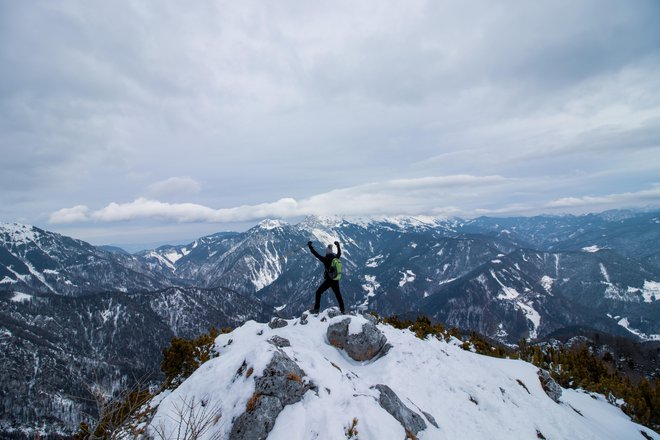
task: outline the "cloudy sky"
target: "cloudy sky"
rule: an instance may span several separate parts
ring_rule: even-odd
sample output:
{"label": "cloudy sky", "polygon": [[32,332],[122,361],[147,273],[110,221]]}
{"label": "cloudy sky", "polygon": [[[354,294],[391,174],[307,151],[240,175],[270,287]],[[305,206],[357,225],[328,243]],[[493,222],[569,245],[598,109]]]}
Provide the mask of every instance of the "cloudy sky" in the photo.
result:
{"label": "cloudy sky", "polygon": [[98,244],[129,244],[192,239],[212,232],[244,228],[264,218],[296,219],[309,214],[369,215],[410,214],[457,216],[581,213],[628,207],[660,206],[660,1],[444,1],[204,1],[0,1],[0,221],[30,223]]}

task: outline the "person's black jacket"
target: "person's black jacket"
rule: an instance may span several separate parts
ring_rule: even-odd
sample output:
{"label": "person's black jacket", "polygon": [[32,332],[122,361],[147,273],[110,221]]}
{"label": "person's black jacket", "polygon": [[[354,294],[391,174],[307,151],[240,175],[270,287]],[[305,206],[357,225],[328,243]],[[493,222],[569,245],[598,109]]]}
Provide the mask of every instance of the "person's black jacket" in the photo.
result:
{"label": "person's black jacket", "polygon": [[329,270],[331,266],[332,260],[335,258],[340,258],[341,254],[341,249],[338,241],[334,242],[334,243],[337,248],[337,254],[328,254],[324,256],[320,255],[313,247],[312,242],[308,242],[308,246],[313,255],[323,263],[324,267],[324,276],[327,280]]}

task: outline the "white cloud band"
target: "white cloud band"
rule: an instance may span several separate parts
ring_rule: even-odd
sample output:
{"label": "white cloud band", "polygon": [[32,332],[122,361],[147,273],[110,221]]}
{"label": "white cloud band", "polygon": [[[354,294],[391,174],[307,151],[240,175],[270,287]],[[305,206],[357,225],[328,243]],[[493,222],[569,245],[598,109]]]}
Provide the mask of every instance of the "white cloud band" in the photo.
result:
{"label": "white cloud band", "polygon": [[[129,203],[113,203],[93,212],[85,204],[59,210],[50,215],[50,222],[60,224],[88,221],[107,222],[117,222],[137,220],[158,220],[185,223],[199,222],[224,223],[252,221],[268,218],[289,218],[308,215],[348,215],[355,216],[408,214],[415,215],[473,216],[477,215],[536,214],[546,211],[579,212],[588,209],[608,209],[660,203],[660,186],[635,192],[630,192],[600,196],[565,197],[548,202],[536,199],[518,203],[501,203],[502,194],[512,193],[523,188],[533,191],[536,182],[498,176],[453,175],[408,179],[399,179],[333,190],[304,199],[282,198],[274,202],[217,209],[194,203],[168,203],[141,197]],[[490,199],[491,203],[483,204]]]}
{"label": "white cloud band", "polygon": [[511,183],[516,180],[497,176],[482,176],[457,175],[412,179],[400,179],[334,190],[298,201],[292,198],[283,198],[275,202],[218,209],[192,203],[168,203],[141,197],[129,203],[111,203],[102,209],[92,212],[87,206],[81,205],[56,211],[50,217],[50,222],[61,224],[93,220],[101,222],[115,222],[146,219],[156,219],[180,222],[210,222],[215,223],[248,221],[271,217],[283,218],[315,214],[326,215],[333,214],[356,215],[395,214],[447,214],[456,212],[456,208],[444,208],[459,200],[468,200],[475,197],[476,190],[481,194]]}

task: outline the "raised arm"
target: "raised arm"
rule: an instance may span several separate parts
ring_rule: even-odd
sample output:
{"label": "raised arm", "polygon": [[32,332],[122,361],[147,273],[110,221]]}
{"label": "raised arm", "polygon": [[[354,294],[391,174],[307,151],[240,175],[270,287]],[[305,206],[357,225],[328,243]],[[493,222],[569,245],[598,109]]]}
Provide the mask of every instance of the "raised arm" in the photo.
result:
{"label": "raised arm", "polygon": [[308,244],[308,246],[312,254],[323,263],[324,263],[324,259],[322,257],[313,247],[313,245],[311,241],[309,241]]}
{"label": "raised arm", "polygon": [[337,248],[337,252],[336,256],[338,259],[341,255],[341,252],[340,243],[337,241],[334,242],[334,243]]}

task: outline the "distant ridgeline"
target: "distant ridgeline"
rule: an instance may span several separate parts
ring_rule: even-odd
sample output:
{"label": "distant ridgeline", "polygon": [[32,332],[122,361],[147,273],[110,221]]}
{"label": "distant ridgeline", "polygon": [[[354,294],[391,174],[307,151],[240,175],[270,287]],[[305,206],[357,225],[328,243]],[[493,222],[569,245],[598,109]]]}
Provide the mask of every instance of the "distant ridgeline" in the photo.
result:
{"label": "distant ridgeline", "polygon": [[657,373],[657,349],[660,337],[660,213],[620,211],[581,216],[545,216],[526,218],[479,218],[471,220],[418,217],[356,218],[310,217],[295,225],[273,220],[264,222],[243,233],[217,233],[184,246],[166,246],[134,254],[103,248],[31,226],[0,223],[0,355],[7,361],[0,365],[5,411],[0,417],[0,428],[34,427],[46,419],[49,431],[71,432],[83,420],[82,413],[94,413],[96,405],[79,397],[91,398],[97,390],[110,395],[146,376],[149,383],[160,383],[161,350],[173,337],[196,338],[212,327],[236,327],[251,319],[266,321],[272,316],[296,317],[313,305],[313,293],[322,280],[323,270],[303,246],[310,240],[324,246],[337,240],[342,243],[342,290],[348,309],[415,320],[418,315],[510,346],[524,339],[532,343],[558,340],[573,345],[582,336],[613,358],[613,367],[630,373],[637,379]]}

